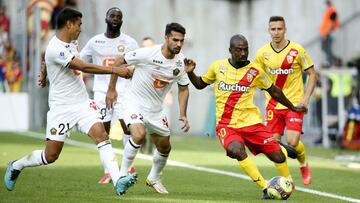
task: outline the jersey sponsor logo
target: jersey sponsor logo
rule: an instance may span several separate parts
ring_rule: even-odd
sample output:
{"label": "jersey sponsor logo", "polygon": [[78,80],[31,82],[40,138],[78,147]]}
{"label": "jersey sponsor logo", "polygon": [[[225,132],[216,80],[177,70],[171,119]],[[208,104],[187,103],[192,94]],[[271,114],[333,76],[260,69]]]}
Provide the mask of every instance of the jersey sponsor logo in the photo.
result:
{"label": "jersey sponsor logo", "polygon": [[153,63],[162,64],[163,64],[163,61],[158,60],[154,59],[153,58]]}
{"label": "jersey sponsor logo", "polygon": [[270,74],[275,75],[285,75],[292,74],[294,71],[295,70],[291,68],[287,69],[283,69],[281,68],[275,69],[267,68],[267,72]]}
{"label": "jersey sponsor logo", "polygon": [[109,57],[105,58],[102,62],[102,64],[103,66],[112,67],[115,61],[115,57]]}
{"label": "jersey sponsor logo", "polygon": [[125,51],[125,47],[122,45],[121,45],[117,46],[118,53],[119,52],[123,53]]}
{"label": "jersey sponsor logo", "polygon": [[180,73],[180,70],[177,68],[176,67],[173,71],[173,75],[176,76]]}
{"label": "jersey sponsor logo", "polygon": [[246,86],[242,86],[236,83],[237,84],[227,84],[223,81],[220,81],[218,85],[218,89],[221,90],[226,91],[243,92],[248,92],[250,91],[250,87]]}
{"label": "jersey sponsor logo", "polygon": [[294,122],[301,123],[303,120],[299,118],[292,118],[291,117],[290,122]]}
{"label": "jersey sponsor logo", "polygon": [[99,43],[104,44],[106,42],[103,40],[95,40],[95,43]]}
{"label": "jersey sponsor logo", "polygon": [[183,64],[181,60],[179,60],[174,64],[178,67],[183,67]]}
{"label": "jersey sponsor logo", "polygon": [[154,73],[152,76],[154,80],[153,84],[154,88],[163,88],[168,85],[172,83],[173,81],[173,79],[158,75],[154,75]]}

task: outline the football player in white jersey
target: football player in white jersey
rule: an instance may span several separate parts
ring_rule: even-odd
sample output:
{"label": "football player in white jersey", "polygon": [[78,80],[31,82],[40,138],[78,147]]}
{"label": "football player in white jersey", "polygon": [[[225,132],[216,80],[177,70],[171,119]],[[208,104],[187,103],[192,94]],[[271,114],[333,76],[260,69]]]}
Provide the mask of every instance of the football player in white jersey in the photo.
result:
{"label": "football player in white jersey", "polygon": [[[123,20],[123,15],[120,9],[114,6],[107,11],[105,21],[107,25],[106,32],[95,36],[90,39],[80,53],[81,58],[86,61],[101,65],[112,66],[116,58],[125,53],[139,48],[137,42],[131,37],[120,31]],[[94,99],[100,110],[105,129],[108,135],[110,131],[111,121],[113,117],[119,120],[124,132],[124,140],[123,138],[124,147],[130,137],[130,133],[123,119],[123,106],[124,94],[128,81],[128,80],[120,77],[117,81],[115,94],[109,96],[116,101],[108,106],[105,103],[108,86],[110,79],[110,75],[105,75],[95,74],[94,79],[93,92],[94,90]],[[104,176],[100,179],[98,183],[101,184],[109,183],[111,180],[110,174],[106,168],[104,168]],[[134,173],[134,167],[131,167],[130,173]]]}
{"label": "football player in white jersey", "polygon": [[[188,84],[189,80],[183,68],[195,62],[186,58],[180,52],[184,42],[185,32],[185,28],[177,23],[171,23],[166,25],[165,36],[165,43],[147,48],[141,48],[137,50],[125,53],[125,56],[116,60],[115,65],[127,64],[132,66],[136,64],[134,73],[128,88],[126,89],[124,105],[125,109],[124,114],[125,121],[129,128],[131,133],[131,137],[129,141],[125,146],[120,172],[120,176],[126,176],[129,169],[145,138],[146,130],[149,132],[156,147],[154,151],[152,167],[146,181],[147,185],[154,188],[157,193],[164,194],[168,194],[167,190],[162,183],[160,179],[160,174],[165,166],[171,149],[170,140],[170,132],[167,119],[163,109],[163,103],[165,96],[170,89],[173,83],[178,83],[178,93],[180,115],[179,120],[183,122],[182,131],[187,132],[190,127],[188,122],[186,113],[189,94]],[[116,76],[111,76],[111,80],[109,85],[108,94],[114,91],[117,78]]]}
{"label": "football player in white jersey", "polygon": [[9,162],[4,178],[4,182],[7,190],[11,191],[14,189],[16,181],[20,173],[24,168],[50,164],[56,161],[60,154],[65,140],[70,134],[71,129],[75,126],[81,131],[89,135],[97,146],[102,162],[110,173],[115,189],[117,195],[121,195],[125,193],[128,188],[136,182],[137,174],[135,173],[122,179],[111,143],[100,118],[100,114],[96,110],[96,104],[89,99],[83,80],[81,72],[101,74],[115,74],[118,76],[128,78],[132,76],[132,70],[125,66],[120,67],[114,66],[110,68],[93,64],[86,63],[77,57],[78,53],[71,42],[77,39],[81,31],[82,17],[82,13],[70,8],[65,8],[58,14],[56,35],[50,41],[46,49],[45,55],[46,69],[42,68],[39,82],[42,87],[46,82],[46,75],[48,74],[50,83],[49,98],[49,105],[50,109],[47,114],[46,143],[45,150],[36,150],[18,160],[13,160]]}

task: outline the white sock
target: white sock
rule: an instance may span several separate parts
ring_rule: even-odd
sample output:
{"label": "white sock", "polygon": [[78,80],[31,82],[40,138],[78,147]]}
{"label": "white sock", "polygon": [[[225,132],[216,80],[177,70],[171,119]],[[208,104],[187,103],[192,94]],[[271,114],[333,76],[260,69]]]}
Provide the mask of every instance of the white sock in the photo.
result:
{"label": "white sock", "polygon": [[121,166],[120,171],[120,176],[126,176],[128,175],[128,171],[133,164],[135,158],[141,146],[134,143],[134,142],[131,137],[128,142],[126,144],[124,148],[124,152]]}
{"label": "white sock", "polygon": [[162,171],[166,164],[169,154],[165,154],[161,153],[155,148],[153,158],[153,164],[150,172],[147,178],[147,179],[152,180],[156,180],[160,179],[160,175]]}
{"label": "white sock", "polygon": [[126,134],[124,134],[123,139],[123,146],[125,147],[131,136],[132,135]]}
{"label": "white sock", "polygon": [[98,144],[97,145],[99,152],[100,158],[103,164],[105,169],[107,169],[110,174],[112,181],[115,187],[117,180],[118,180],[120,176],[118,164],[115,154],[112,147],[111,142],[110,140],[106,140],[102,142],[101,142]]}
{"label": "white sock", "polygon": [[13,168],[17,170],[21,170],[26,167],[31,167],[43,165],[47,165],[48,164],[45,158],[45,152],[42,150],[36,150],[34,151],[22,158],[18,160],[13,163]]}

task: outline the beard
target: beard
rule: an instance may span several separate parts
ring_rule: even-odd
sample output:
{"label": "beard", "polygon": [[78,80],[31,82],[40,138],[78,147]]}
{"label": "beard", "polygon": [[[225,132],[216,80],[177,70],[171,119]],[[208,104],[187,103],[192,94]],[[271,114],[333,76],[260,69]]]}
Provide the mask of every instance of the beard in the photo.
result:
{"label": "beard", "polygon": [[120,29],[122,25],[122,23],[120,23],[116,26],[112,26],[114,25],[108,21],[106,21],[108,29],[113,32],[118,32]]}

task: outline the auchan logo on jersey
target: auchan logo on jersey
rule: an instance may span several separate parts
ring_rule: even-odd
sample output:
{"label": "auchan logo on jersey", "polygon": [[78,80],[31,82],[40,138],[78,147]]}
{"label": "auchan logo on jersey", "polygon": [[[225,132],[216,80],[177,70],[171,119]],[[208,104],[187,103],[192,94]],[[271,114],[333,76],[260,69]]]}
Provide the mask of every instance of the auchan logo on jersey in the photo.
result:
{"label": "auchan logo on jersey", "polygon": [[273,69],[267,68],[267,72],[270,74],[275,75],[285,75],[292,74],[294,71],[295,70],[291,68],[289,69],[281,69],[283,68]]}
{"label": "auchan logo on jersey", "polygon": [[227,84],[223,81],[220,81],[218,85],[218,89],[220,90],[227,91],[231,91],[244,92],[248,92],[250,91],[250,87],[246,86],[242,86],[238,84]]}

